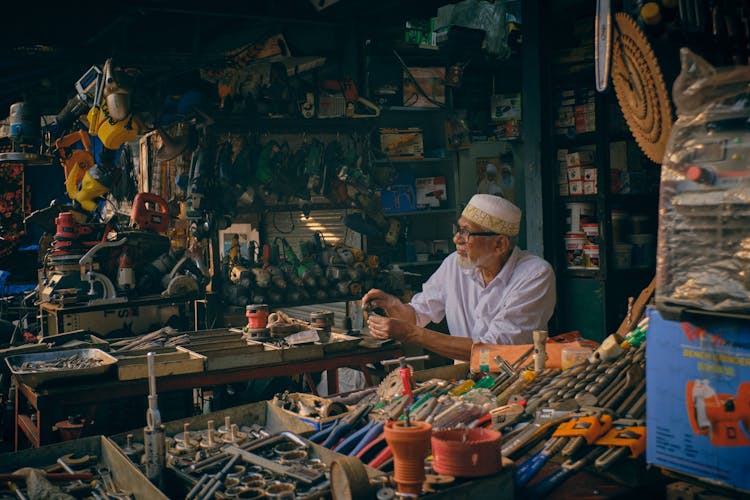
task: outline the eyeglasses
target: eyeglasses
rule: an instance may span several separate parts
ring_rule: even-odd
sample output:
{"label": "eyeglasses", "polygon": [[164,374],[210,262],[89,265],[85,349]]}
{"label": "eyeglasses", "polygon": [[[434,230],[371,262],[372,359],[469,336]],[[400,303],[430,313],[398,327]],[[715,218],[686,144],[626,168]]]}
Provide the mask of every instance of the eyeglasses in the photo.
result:
{"label": "eyeglasses", "polygon": [[473,232],[466,228],[462,228],[456,224],[452,224],[452,235],[459,234],[462,239],[467,239],[472,236],[499,236],[499,233],[491,232]]}

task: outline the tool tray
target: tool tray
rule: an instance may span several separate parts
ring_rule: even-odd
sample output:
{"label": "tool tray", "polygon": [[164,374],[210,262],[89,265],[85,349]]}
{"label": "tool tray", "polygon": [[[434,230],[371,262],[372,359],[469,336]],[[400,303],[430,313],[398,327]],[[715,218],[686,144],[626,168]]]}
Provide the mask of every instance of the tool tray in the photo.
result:
{"label": "tool tray", "polygon": [[[208,420],[213,420],[216,429],[225,424],[225,417],[229,416],[232,424],[237,424],[241,432],[245,432],[254,425],[260,425],[272,436],[287,430],[301,437],[313,433],[313,427],[266,401],[261,401],[193,417],[171,421],[164,424],[167,441],[171,440],[175,435],[183,432],[185,423],[190,423],[190,432],[195,435],[206,430]],[[188,493],[203,474],[191,474],[186,469],[167,469],[170,497],[183,498]],[[327,468],[336,459],[344,456],[305,440],[307,447],[308,458],[316,462],[321,461]],[[122,450],[126,444],[128,434],[133,434],[133,442],[141,443],[143,439],[143,429],[136,429],[131,431],[111,436],[111,440]],[[253,444],[249,443],[244,447],[249,447],[251,453],[264,457],[271,454],[275,445],[289,438],[284,438],[273,445],[252,449]],[[305,495],[303,491],[297,491],[296,499],[326,498],[330,495],[323,490],[315,490],[314,494]],[[367,467],[368,476],[373,477],[383,474],[379,471]],[[325,476],[319,482],[315,481],[314,486],[325,485]],[[240,458],[236,465],[251,466]],[[277,475],[277,480],[289,482],[288,478]],[[140,462],[140,458],[136,456],[135,461]],[[206,470],[208,474],[214,470]]]}
{"label": "tool tray", "polygon": [[[156,377],[169,376],[193,373],[200,373],[204,371],[207,357],[180,346],[176,346],[154,354],[154,368]],[[133,355],[126,352],[118,356],[118,379],[122,381],[148,378],[147,353],[137,353]]]}
{"label": "tool tray", "polygon": [[[70,349],[72,350],[52,351],[27,354],[6,357],[5,361],[12,374],[16,375],[22,383],[34,389],[42,385],[75,379],[95,377],[100,378],[111,375],[118,359],[98,349]],[[82,359],[96,359],[101,363],[97,366],[78,368],[50,369],[24,369],[23,364],[27,362],[44,362],[50,364],[76,355]]]}
{"label": "tool tray", "polygon": [[[0,454],[0,473],[11,473],[23,467],[30,467],[42,469],[54,465],[59,457],[70,454],[76,457],[82,457],[86,455],[93,457],[91,462],[109,469],[116,487],[122,490],[130,492],[135,499],[152,500],[167,500],[166,496],[153,485],[141,472],[118,448],[114,443],[104,436],[93,436],[49,445],[41,447]],[[21,488],[25,487],[23,482],[18,481],[16,485]],[[93,477],[97,477],[95,469]],[[78,470],[79,466],[73,468]],[[28,499],[32,497],[27,494]]]}

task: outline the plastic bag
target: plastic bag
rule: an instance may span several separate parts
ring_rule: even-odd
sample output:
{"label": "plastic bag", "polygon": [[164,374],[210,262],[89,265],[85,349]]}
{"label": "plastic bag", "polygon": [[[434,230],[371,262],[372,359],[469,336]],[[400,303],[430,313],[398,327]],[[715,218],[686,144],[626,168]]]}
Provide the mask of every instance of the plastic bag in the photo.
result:
{"label": "plastic bag", "polygon": [[485,43],[487,52],[495,55],[502,59],[507,58],[510,53],[505,36],[505,7],[501,2],[493,3],[483,0],[465,0],[454,5],[451,16],[451,24],[464,27],[485,30]]}
{"label": "plastic bag", "polygon": [[662,166],[659,232],[657,254],[657,278],[656,299],[658,304],[684,306],[715,311],[750,311],[750,257],[748,253],[750,228],[750,67],[715,68],[685,47],[681,51],[681,72],[673,85],[673,100],[676,106],[678,118],[672,130]]}

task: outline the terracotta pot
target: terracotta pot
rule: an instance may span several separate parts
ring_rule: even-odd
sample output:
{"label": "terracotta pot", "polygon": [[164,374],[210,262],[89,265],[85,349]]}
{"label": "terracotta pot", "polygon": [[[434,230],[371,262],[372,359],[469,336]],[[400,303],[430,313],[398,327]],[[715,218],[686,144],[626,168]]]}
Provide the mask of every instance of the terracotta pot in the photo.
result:
{"label": "terracotta pot", "polygon": [[394,456],[395,479],[398,493],[418,495],[422,493],[422,484],[425,478],[424,463],[429,447],[432,428],[430,424],[419,421],[411,421],[411,426],[406,427],[404,421],[389,421],[384,428],[385,438]]}
{"label": "terracotta pot", "polygon": [[431,440],[433,455],[433,469],[440,474],[458,477],[478,477],[495,474],[502,469],[501,452],[501,435],[498,431],[480,428],[436,431],[433,435]]}

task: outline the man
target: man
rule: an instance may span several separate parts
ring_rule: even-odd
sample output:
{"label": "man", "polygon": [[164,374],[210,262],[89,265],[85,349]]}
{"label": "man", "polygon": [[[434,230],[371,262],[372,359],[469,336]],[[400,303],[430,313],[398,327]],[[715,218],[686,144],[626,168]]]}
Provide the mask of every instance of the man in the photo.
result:
{"label": "man", "polygon": [[[423,291],[415,295],[409,304],[404,304],[396,297],[375,289],[369,291],[362,299],[364,309],[383,308],[389,317],[370,314],[367,321],[370,332],[376,338],[393,338],[399,341],[418,344],[440,355],[457,360],[469,360],[473,342],[501,344],[532,344],[532,331],[545,328],[555,306],[555,278],[551,267],[546,261],[516,247],[522,211],[509,201],[489,194],[478,194],[473,196],[458,221],[453,238],[457,250],[447,257],[438,269],[423,286]],[[424,328],[427,323],[441,321],[445,316],[451,335],[444,334]]]}

